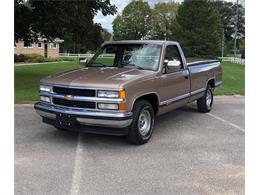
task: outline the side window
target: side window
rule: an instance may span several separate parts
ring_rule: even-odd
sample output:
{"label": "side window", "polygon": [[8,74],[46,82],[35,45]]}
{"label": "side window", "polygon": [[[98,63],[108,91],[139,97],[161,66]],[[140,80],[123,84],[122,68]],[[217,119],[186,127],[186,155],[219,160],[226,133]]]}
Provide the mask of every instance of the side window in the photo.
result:
{"label": "side window", "polygon": [[116,53],[117,51],[117,47],[113,46],[108,46],[103,49],[103,50],[97,57],[93,63],[96,66],[100,66],[104,65],[109,66],[114,66]]}
{"label": "side window", "polygon": [[177,46],[173,45],[169,45],[171,46],[167,46],[166,49],[164,63],[167,64],[166,69],[166,73],[171,73],[183,69],[183,65],[181,59]]}

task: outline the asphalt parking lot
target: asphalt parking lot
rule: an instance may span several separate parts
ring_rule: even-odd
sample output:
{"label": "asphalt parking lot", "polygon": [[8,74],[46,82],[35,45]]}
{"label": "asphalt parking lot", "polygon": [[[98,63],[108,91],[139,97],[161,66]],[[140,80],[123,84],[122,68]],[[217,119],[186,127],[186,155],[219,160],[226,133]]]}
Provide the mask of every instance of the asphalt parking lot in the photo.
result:
{"label": "asphalt parking lot", "polygon": [[164,115],[157,118],[154,133],[149,143],[141,146],[129,145],[123,137],[86,134],[56,130],[51,126],[42,123],[40,118],[34,111],[31,105],[15,105],[15,194],[63,194],[173,194],[244,194],[245,160],[244,140],[245,136],[244,127],[244,96],[221,96],[215,98],[213,110],[208,114],[197,113],[196,104],[191,104],[185,107]]}

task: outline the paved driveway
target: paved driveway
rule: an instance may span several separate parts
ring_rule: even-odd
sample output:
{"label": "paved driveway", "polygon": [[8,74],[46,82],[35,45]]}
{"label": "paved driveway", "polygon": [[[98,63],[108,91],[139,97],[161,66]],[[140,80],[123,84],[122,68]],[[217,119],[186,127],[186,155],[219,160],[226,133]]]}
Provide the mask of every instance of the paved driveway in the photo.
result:
{"label": "paved driveway", "polygon": [[36,114],[31,106],[15,106],[15,194],[63,194],[166,194],[244,194],[244,151],[244,97],[223,97],[216,97],[214,107],[211,113],[207,114],[197,113],[195,104],[191,104],[185,107],[164,115],[157,118],[154,133],[149,143],[141,146],[130,145],[121,137],[95,135],[61,131],[42,123],[40,117]]}

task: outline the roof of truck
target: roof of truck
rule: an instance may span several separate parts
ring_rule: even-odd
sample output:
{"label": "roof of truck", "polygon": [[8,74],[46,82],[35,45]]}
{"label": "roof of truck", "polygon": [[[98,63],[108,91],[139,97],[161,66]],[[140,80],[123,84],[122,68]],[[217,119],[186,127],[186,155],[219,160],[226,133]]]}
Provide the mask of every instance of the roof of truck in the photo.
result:
{"label": "roof of truck", "polygon": [[176,44],[178,42],[174,41],[158,40],[121,40],[119,41],[115,41],[105,42],[105,44],[157,44],[162,45],[168,43]]}

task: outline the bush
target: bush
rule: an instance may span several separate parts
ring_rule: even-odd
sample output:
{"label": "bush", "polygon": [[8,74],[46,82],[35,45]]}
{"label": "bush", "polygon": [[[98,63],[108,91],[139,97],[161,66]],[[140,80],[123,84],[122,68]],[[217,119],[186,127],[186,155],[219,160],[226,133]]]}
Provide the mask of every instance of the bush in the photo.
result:
{"label": "bush", "polygon": [[22,54],[19,55],[15,54],[14,55],[14,62],[25,62],[25,56]]}
{"label": "bush", "polygon": [[45,61],[43,56],[38,54],[25,54],[26,62],[44,62]]}
{"label": "bush", "polygon": [[55,58],[49,57],[50,58],[45,58],[41,55],[39,54],[34,53],[30,54],[19,54],[21,55],[14,54],[14,61],[17,62],[29,62],[33,63],[50,62],[67,61],[73,61],[78,62],[79,60],[79,58],[77,57],[59,57]]}
{"label": "bush", "polygon": [[79,59],[79,57],[61,57],[53,58],[49,57],[51,58],[45,58],[45,62],[50,62],[65,61],[76,61],[76,63]]}
{"label": "bush", "polygon": [[14,62],[18,62],[18,55],[16,54],[14,54]]}

